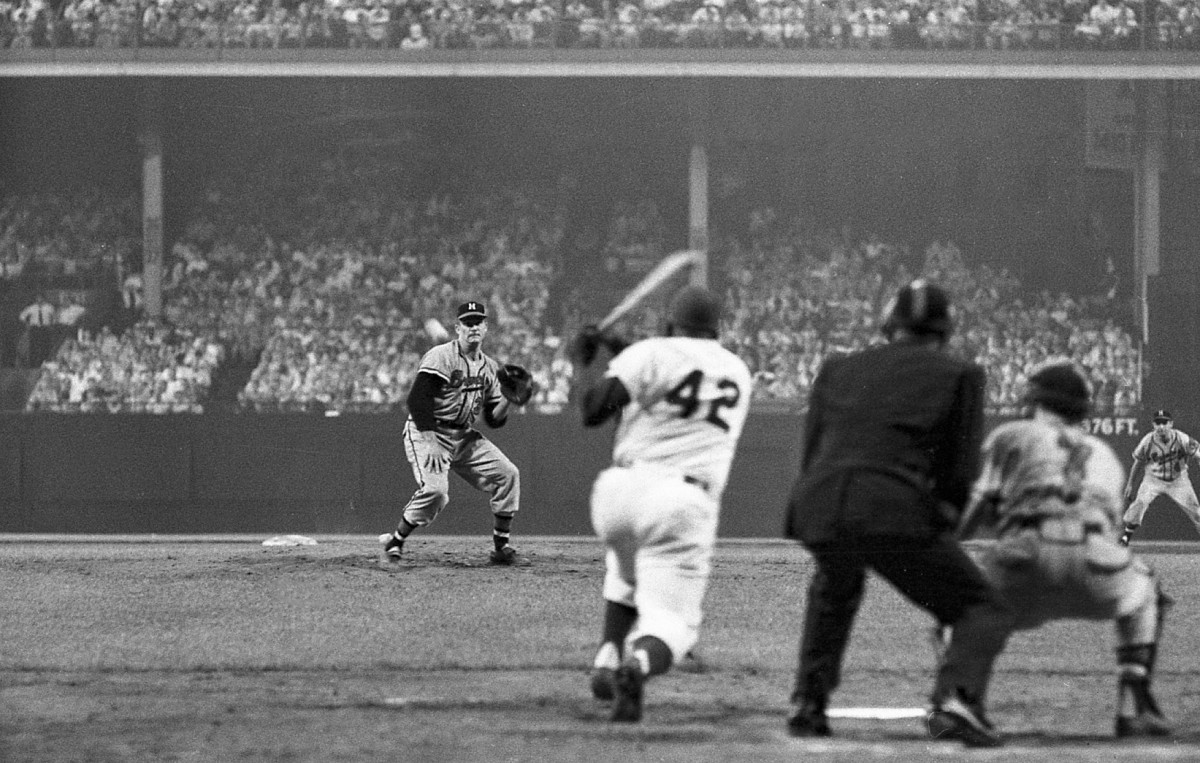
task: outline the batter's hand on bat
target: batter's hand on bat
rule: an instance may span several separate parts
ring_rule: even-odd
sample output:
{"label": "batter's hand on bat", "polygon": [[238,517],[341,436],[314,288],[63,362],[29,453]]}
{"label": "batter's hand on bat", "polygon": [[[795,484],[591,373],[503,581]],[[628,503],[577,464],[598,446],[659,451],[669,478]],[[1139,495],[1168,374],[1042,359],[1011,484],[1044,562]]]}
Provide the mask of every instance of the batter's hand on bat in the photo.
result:
{"label": "batter's hand on bat", "polygon": [[569,347],[568,354],[571,361],[577,366],[588,366],[593,362],[602,343],[602,333],[596,325],[590,324],[583,327],[578,335],[574,338]]}
{"label": "batter's hand on bat", "polygon": [[629,343],[611,331],[599,329],[595,324],[589,324],[582,329],[572,342],[568,351],[569,358],[577,365],[586,367],[593,363],[602,350],[606,350],[613,356],[619,354]]}

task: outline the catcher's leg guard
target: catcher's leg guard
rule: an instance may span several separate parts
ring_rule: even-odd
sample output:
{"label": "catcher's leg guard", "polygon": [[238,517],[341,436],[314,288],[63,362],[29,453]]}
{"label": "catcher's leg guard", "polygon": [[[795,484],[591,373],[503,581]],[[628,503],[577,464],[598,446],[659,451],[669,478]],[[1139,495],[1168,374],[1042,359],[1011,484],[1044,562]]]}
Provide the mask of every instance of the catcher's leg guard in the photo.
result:
{"label": "catcher's leg guard", "polygon": [[[1119,671],[1117,709],[1115,732],[1117,737],[1168,736],[1173,730],[1158,705],[1151,688],[1157,653],[1158,642],[1164,625],[1166,612],[1174,602],[1162,590],[1160,584],[1156,581],[1153,618],[1153,641],[1146,643],[1123,644],[1116,649]],[[1130,628],[1136,629],[1136,624],[1121,623],[1123,636]],[[1143,619],[1147,613],[1139,612]]]}
{"label": "catcher's leg guard", "polygon": [[1156,644],[1118,647],[1118,659],[1120,663],[1120,674],[1118,682],[1117,715],[1115,722],[1115,733],[1117,737],[1166,736],[1172,732],[1172,728],[1159,707],[1151,689],[1151,670],[1156,654]]}

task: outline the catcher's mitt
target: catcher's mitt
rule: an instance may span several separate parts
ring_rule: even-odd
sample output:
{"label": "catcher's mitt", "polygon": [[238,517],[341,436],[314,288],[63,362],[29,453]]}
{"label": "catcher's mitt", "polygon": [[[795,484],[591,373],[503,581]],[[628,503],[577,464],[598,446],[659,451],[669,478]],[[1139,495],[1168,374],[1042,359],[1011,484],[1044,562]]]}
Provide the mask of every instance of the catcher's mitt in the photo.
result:
{"label": "catcher's mitt", "polygon": [[502,365],[497,375],[502,393],[506,399],[519,406],[524,406],[530,399],[537,389],[537,385],[528,370],[519,365],[510,363]]}

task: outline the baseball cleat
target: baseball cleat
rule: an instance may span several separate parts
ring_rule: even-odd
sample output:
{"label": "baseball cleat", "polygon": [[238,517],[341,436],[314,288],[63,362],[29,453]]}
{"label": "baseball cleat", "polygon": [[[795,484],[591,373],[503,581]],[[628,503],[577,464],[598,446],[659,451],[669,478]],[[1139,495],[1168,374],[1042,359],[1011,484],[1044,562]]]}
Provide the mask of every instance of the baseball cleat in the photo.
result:
{"label": "baseball cleat", "polygon": [[591,676],[590,683],[593,697],[599,700],[610,701],[614,698],[615,692],[614,686],[615,680],[615,670],[611,668],[595,668]]}
{"label": "baseball cleat", "polygon": [[1173,728],[1167,719],[1157,712],[1149,711],[1144,711],[1134,716],[1117,716],[1115,723],[1115,736],[1119,738],[1158,737],[1164,737],[1172,734]]}
{"label": "baseball cleat", "polygon": [[514,548],[506,544],[503,548],[495,549],[490,553],[489,558],[490,562],[495,565],[504,565],[506,566],[514,564],[516,559],[516,552]]}
{"label": "baseball cleat", "polygon": [[403,550],[403,541],[395,536],[395,533],[388,533],[379,536],[379,543],[381,544],[380,561],[386,564],[393,564],[401,561]]}
{"label": "baseball cleat", "polygon": [[966,747],[1002,747],[1002,740],[982,714],[971,709],[967,704],[957,697],[949,697],[930,711],[927,716],[927,726],[930,737],[940,741],[961,741]]}
{"label": "baseball cleat", "polygon": [[643,691],[646,678],[637,659],[629,656],[615,672],[613,684],[615,701],[610,718],[611,722],[634,723],[639,722],[642,717]]}
{"label": "baseball cleat", "polygon": [[826,714],[823,708],[812,701],[793,705],[787,721],[787,726],[789,734],[794,737],[829,737],[831,733]]}

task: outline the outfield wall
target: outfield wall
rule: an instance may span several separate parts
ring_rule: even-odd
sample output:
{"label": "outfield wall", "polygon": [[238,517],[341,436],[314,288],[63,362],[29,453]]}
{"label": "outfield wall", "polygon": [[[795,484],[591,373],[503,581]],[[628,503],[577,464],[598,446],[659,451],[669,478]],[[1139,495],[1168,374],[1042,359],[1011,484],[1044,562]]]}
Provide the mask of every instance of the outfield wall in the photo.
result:
{"label": "outfield wall", "polygon": [[[173,533],[371,533],[389,530],[415,484],[401,451],[401,415],[346,415],[335,417],[299,415],[13,415],[0,416],[0,532]],[[521,415],[499,430],[485,430],[521,469],[523,499],[515,533],[557,535],[590,534],[586,499],[595,474],[607,464],[612,429],[583,430],[576,416]],[[727,491],[721,529],[724,537],[778,537],[782,528],[784,502],[798,466],[803,418],[797,414],[756,413],[750,416]],[[441,534],[488,534],[491,526],[484,497],[456,478],[451,479],[451,503],[432,528]],[[1154,506],[1140,538],[1191,539],[1196,535],[1180,511],[1168,505]],[[1137,419],[1094,419],[1093,426],[1126,461],[1138,437]]]}

